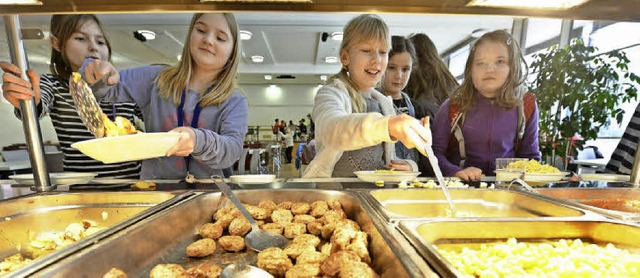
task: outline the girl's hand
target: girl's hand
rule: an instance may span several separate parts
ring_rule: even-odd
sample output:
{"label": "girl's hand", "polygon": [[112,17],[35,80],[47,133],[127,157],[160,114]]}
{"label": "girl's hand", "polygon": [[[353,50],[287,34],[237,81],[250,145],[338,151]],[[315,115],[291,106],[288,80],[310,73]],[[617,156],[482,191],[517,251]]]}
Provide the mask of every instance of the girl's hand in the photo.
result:
{"label": "girl's hand", "polygon": [[479,181],[482,175],[482,170],[478,168],[474,167],[469,167],[457,172],[456,172],[455,176],[463,180],[464,181]]}
{"label": "girl's hand", "polygon": [[398,171],[412,171],[411,167],[406,161],[398,160],[392,160],[390,164],[386,165],[385,164],[385,169],[394,169]]}
{"label": "girl's hand", "polygon": [[177,127],[168,132],[173,132],[180,133],[180,137],[178,142],[166,153],[166,156],[189,156],[193,152],[195,144],[195,140],[196,136],[194,130],[190,127]]}
{"label": "girl's hand", "polygon": [[40,79],[39,75],[34,71],[30,69],[26,72],[30,82],[20,77],[22,71],[18,67],[8,62],[0,61],[0,67],[4,72],[2,79],[3,80],[2,89],[4,98],[16,108],[20,109],[20,100],[33,100],[35,97],[36,105],[40,103],[40,89],[39,85]]}
{"label": "girl's hand", "polygon": [[84,72],[85,81],[92,85],[101,79],[102,79],[105,75],[109,77],[105,80],[105,84],[112,85],[118,83],[119,79],[119,74],[117,70],[113,65],[106,61],[100,60],[94,60],[85,67]]}
{"label": "girl's hand", "polygon": [[390,136],[394,139],[401,141],[407,148],[417,148],[419,152],[423,153],[426,145],[431,145],[432,141],[432,136],[427,123],[427,127],[421,122],[412,117],[405,114],[399,115],[391,116],[388,123]]}

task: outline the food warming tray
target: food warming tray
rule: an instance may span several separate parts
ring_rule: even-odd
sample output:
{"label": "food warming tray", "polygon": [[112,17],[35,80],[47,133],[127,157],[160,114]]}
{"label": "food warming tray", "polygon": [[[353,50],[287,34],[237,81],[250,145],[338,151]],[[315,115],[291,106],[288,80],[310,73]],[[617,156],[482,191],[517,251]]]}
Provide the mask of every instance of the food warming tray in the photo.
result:
{"label": "food warming tray", "polygon": [[0,201],[0,260],[20,252],[19,248],[23,250],[29,245],[33,237],[43,232],[57,232],[64,231],[68,224],[85,220],[95,221],[98,228],[106,228],[101,231],[64,248],[59,249],[36,259],[28,266],[9,273],[9,276],[23,277],[90,244],[94,241],[107,236],[111,233],[147,217],[157,211],[167,207],[179,201],[191,193],[177,192],[98,192],[76,193],[53,193],[37,194]]}
{"label": "food warming tray", "polygon": [[535,189],[534,192],[544,195],[568,201],[573,202],[573,205],[615,218],[637,222],[640,221],[640,189],[622,188],[546,188],[542,189]]}
{"label": "food warming tray", "polygon": [[[583,211],[566,206],[529,193],[503,190],[485,189],[448,189],[457,210],[455,217],[470,218],[507,218],[522,217],[526,218],[547,217],[579,217],[584,215]],[[406,219],[426,219],[451,217],[451,211],[442,191],[438,189],[394,189],[392,190],[382,190],[362,191],[361,194],[372,204],[387,221],[394,221]]]}
{"label": "food warming tray", "polygon": [[470,220],[454,221],[419,221],[405,220],[399,222],[399,228],[407,237],[430,264],[443,277],[454,277],[461,276],[460,272],[438,252],[435,247],[460,249],[464,247],[472,247],[482,243],[503,242],[512,237],[516,238],[520,242],[538,242],[546,240],[573,239],[580,239],[584,242],[599,244],[613,243],[620,249],[640,250],[640,226],[615,222],[582,220],[582,221],[475,221]]}
{"label": "food warming tray", "polygon": [[[226,253],[218,245],[214,254],[200,259],[188,258],[185,253],[186,246],[199,238],[198,229],[204,224],[212,221],[213,212],[219,208],[233,205],[220,192],[203,194],[157,214],[115,234],[111,237],[75,254],[56,264],[36,274],[37,277],[90,277],[101,276],[114,266],[124,270],[130,277],[147,277],[151,269],[159,263],[177,263],[186,268],[206,262],[218,264],[222,267],[232,263],[246,263],[255,265],[257,253],[249,249],[239,253]],[[393,247],[399,245],[395,238],[381,235],[387,232],[383,229],[379,231],[373,221],[381,221],[369,216],[369,211],[352,193],[343,191],[303,190],[234,190],[238,198],[244,203],[256,205],[263,200],[271,200],[277,203],[284,201],[297,201],[312,202],[318,200],[338,200],[349,218],[356,221],[369,236],[369,248],[372,259],[372,268],[383,277],[425,277],[435,275],[417,253],[409,247],[405,250]],[[406,258],[417,258],[421,261],[415,261]]]}

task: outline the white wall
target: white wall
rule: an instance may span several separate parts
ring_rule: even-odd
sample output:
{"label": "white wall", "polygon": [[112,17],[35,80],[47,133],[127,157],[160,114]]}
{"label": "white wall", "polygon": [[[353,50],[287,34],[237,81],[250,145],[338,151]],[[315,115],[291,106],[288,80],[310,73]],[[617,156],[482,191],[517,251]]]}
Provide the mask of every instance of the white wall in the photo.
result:
{"label": "white wall", "polygon": [[[279,85],[273,88],[263,85],[244,85],[240,87],[249,101],[249,125],[261,125],[270,126],[276,117],[287,121],[292,120],[297,124],[300,119],[305,118],[307,114],[311,112],[313,105],[313,98],[318,87],[313,85]],[[13,106],[6,102],[3,97],[0,97],[0,147],[18,143],[25,143],[25,139],[21,121],[13,115]],[[57,137],[52,125],[50,117],[46,117],[40,121],[40,124],[44,142],[48,141],[57,142]]]}

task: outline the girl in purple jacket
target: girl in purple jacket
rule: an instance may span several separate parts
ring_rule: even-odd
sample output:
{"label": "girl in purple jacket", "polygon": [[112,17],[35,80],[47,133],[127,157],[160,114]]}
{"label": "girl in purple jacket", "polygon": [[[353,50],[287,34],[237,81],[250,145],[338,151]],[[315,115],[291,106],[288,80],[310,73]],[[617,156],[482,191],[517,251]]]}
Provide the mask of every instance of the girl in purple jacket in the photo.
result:
{"label": "girl in purple jacket", "polygon": [[540,154],[538,146],[538,108],[533,95],[527,92],[523,84],[527,75],[526,64],[517,42],[506,31],[498,30],[486,34],[477,41],[470,51],[464,73],[464,82],[440,108],[435,118],[433,128],[434,151],[444,175],[458,177],[466,181],[478,181],[482,175],[494,175],[496,158],[507,158],[516,157],[540,160]]}

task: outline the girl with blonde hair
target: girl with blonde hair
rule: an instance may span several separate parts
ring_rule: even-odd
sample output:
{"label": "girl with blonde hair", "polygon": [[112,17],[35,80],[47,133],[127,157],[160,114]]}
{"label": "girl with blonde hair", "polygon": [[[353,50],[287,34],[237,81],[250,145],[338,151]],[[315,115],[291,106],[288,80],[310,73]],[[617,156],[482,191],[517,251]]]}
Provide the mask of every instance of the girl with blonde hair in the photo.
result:
{"label": "girl with blonde hair", "polygon": [[406,115],[395,115],[392,100],[374,89],[386,70],[391,41],[387,26],[381,18],[375,15],[360,15],[350,20],[344,28],[343,40],[340,47],[341,71],[329,79],[328,84],[319,89],[314,100],[313,117],[315,123],[316,155],[305,171],[304,178],[321,177],[355,177],[354,171],[365,170],[373,170],[385,168],[410,171],[417,171],[417,166],[413,161],[396,160],[394,142],[398,140],[410,148],[416,147],[422,151],[432,135],[418,120]]}
{"label": "girl with blonde hair", "polygon": [[464,73],[464,82],[440,108],[435,118],[433,126],[434,138],[434,150],[443,173],[448,176],[456,176],[464,180],[478,181],[483,174],[494,175],[496,158],[509,158],[516,157],[540,160],[540,152],[538,146],[538,110],[534,95],[527,92],[523,84],[527,74],[526,63],[517,43],[510,34],[502,30],[498,30],[483,35],[470,50]]}
{"label": "girl with blonde hair", "polygon": [[181,62],[171,67],[151,66],[130,69],[119,72],[110,64],[104,61],[88,59],[81,70],[87,82],[92,83],[108,75],[106,84],[115,84],[97,89],[94,93],[97,97],[114,101],[135,101],[143,109],[147,130],[151,132],[177,132],[181,135],[177,144],[169,150],[164,158],[143,160],[141,178],[146,179],[157,179],[208,178],[214,175],[222,175],[222,170],[231,167],[240,156],[248,124],[248,106],[245,96],[236,88],[235,79],[240,54],[239,47],[238,26],[234,16],[229,13],[200,13],[194,15],[189,26],[188,37],[183,49]]}

